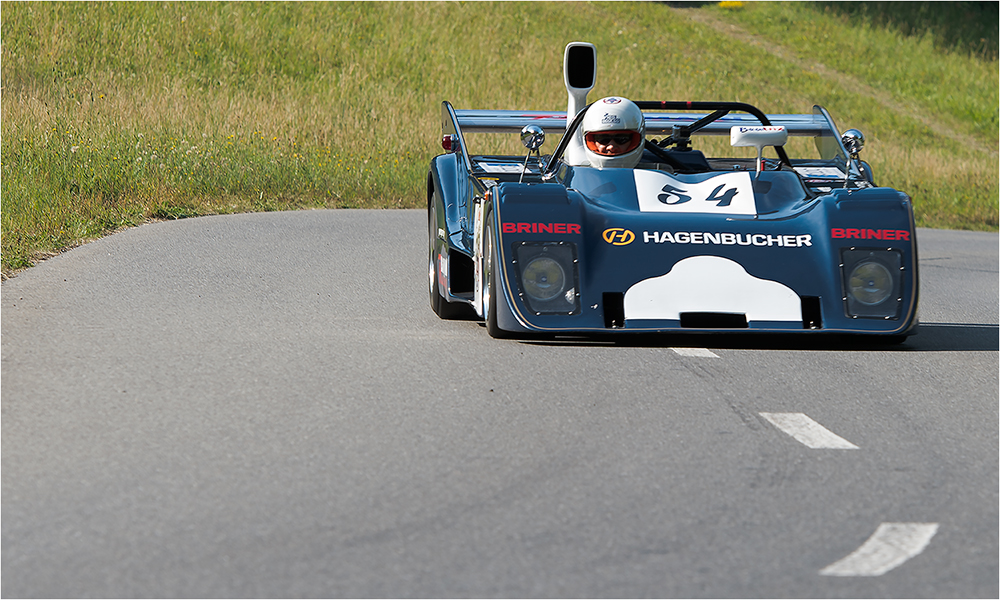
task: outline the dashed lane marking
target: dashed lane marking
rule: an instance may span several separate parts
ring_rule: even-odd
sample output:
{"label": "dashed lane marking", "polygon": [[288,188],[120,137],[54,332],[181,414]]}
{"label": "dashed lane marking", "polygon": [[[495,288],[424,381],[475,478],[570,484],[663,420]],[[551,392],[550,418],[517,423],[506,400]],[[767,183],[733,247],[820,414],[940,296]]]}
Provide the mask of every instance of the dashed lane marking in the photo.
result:
{"label": "dashed lane marking", "polygon": [[681,356],[711,358],[720,358],[708,349],[700,348],[671,348],[675,353]]}
{"label": "dashed lane marking", "polygon": [[805,414],[799,413],[763,413],[758,413],[779,429],[810,448],[819,449],[857,449],[857,446],[831,432]]}
{"label": "dashed lane marking", "polygon": [[879,576],[898,566],[922,552],[938,530],[938,523],[882,523],[867,541],[851,554],[821,570],[819,574],[829,576]]}

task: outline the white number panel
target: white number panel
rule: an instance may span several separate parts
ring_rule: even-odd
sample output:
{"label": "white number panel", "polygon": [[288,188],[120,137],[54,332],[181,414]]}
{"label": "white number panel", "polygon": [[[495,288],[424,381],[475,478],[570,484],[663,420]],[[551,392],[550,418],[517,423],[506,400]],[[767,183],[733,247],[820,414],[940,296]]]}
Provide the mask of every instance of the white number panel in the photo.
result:
{"label": "white number panel", "polygon": [[658,171],[635,170],[634,174],[640,212],[706,213],[724,215],[756,215],[757,211],[754,197],[751,177],[748,172],[727,173],[710,177],[698,182],[689,183]]}

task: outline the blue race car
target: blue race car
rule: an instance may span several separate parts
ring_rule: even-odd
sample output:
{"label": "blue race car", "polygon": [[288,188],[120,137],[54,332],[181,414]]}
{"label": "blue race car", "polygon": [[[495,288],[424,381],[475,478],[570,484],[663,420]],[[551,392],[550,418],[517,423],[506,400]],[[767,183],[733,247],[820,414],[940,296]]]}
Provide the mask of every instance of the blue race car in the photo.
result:
{"label": "blue race car", "polygon": [[[858,158],[865,137],[854,129],[840,135],[827,111],[816,105],[810,114],[765,114],[752,105],[732,102],[633,101],[615,96],[586,104],[595,79],[596,55],[593,45],[575,42],[566,46],[563,77],[569,96],[567,112],[455,109],[449,102],[442,102],[443,153],[432,160],[427,184],[429,237],[428,265],[430,306],[443,319],[479,316],[493,337],[545,334],[594,335],[625,332],[865,334],[896,343],[915,332],[918,294],[917,245],[911,199],[906,193],[875,185],[870,166]],[[465,138],[469,133],[520,134],[526,155],[471,154]],[[550,155],[539,152],[547,133],[563,136]]]}

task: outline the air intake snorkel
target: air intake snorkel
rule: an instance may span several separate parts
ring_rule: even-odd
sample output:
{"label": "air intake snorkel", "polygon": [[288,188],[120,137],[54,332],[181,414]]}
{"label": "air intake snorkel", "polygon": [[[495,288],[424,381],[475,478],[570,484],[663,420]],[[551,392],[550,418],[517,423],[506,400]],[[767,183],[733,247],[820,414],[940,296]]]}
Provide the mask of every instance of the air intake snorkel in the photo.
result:
{"label": "air intake snorkel", "polygon": [[[581,111],[587,107],[587,96],[594,86],[596,79],[596,50],[594,44],[583,42],[572,42],[566,45],[564,53],[564,82],[568,95],[568,102],[566,123],[567,131],[571,128],[574,119]],[[581,144],[570,144],[566,149],[567,154],[566,158],[572,165],[580,161],[582,157],[574,155],[583,151]]]}

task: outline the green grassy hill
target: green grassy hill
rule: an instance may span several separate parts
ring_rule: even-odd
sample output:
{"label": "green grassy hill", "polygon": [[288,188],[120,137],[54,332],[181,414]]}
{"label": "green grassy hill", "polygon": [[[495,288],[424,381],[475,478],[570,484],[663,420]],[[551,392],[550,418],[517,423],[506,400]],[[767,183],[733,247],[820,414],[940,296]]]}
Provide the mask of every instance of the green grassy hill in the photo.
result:
{"label": "green grassy hill", "polygon": [[857,127],[869,137],[864,157],[873,165],[879,183],[910,192],[922,226],[996,230],[998,213],[998,114],[997,3],[237,3],[0,3],[1,212],[3,272],[25,267],[39,256],[150,218],[177,218],[202,214],[312,207],[422,207],[427,164],[439,150],[439,103],[446,98],[461,108],[565,109],[560,57],[567,41],[590,41],[598,47],[598,80],[592,98],[615,94],[641,99],[735,100],[753,103],[767,112],[808,112],[813,104],[826,105],[842,128]]}

